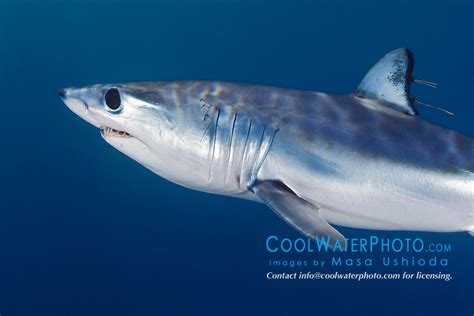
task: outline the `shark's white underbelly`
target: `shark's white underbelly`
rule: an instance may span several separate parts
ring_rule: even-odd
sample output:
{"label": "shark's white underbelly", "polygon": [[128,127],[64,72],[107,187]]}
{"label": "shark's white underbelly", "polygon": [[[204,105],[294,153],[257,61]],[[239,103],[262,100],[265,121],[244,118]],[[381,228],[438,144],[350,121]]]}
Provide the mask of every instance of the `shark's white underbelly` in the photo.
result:
{"label": "shark's white underbelly", "polygon": [[299,196],[319,206],[322,217],[332,224],[357,228],[389,230],[410,230],[442,232],[471,230],[474,226],[474,177],[472,173],[466,174],[441,173],[401,164],[385,159],[371,160],[354,153],[333,153],[316,160],[303,152],[296,155],[291,146],[277,147],[271,152],[259,173],[259,179],[276,178],[283,182]]}

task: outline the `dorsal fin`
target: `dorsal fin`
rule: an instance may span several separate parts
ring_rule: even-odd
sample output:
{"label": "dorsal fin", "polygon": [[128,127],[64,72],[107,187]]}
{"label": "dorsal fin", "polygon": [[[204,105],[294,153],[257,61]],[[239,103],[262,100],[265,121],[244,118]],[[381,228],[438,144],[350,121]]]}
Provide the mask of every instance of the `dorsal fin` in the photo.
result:
{"label": "dorsal fin", "polygon": [[413,104],[413,99],[409,95],[410,86],[414,61],[412,53],[407,48],[400,48],[390,52],[380,59],[368,72],[362,80],[356,90],[356,95],[363,98],[376,99],[386,103],[388,106],[410,115],[419,115]]}

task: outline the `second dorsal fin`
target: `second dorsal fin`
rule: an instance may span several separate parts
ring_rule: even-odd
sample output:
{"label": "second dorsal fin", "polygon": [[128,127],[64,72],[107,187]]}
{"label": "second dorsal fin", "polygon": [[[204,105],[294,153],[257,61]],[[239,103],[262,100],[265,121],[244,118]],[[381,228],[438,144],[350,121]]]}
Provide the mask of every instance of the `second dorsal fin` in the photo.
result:
{"label": "second dorsal fin", "polygon": [[400,48],[390,52],[380,59],[368,72],[362,80],[356,90],[356,95],[360,97],[380,100],[389,106],[395,109],[410,115],[419,115],[413,104],[413,98],[410,98],[409,93],[414,61],[412,53],[407,48]]}

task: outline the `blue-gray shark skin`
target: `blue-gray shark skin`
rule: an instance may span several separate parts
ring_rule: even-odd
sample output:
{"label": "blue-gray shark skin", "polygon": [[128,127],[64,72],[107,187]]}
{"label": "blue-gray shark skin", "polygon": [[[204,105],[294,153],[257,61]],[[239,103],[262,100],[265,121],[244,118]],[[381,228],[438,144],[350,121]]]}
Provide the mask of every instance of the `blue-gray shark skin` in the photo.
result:
{"label": "blue-gray shark skin", "polygon": [[355,91],[346,95],[331,95],[323,93],[225,82],[187,81],[95,85],[82,88],[61,89],[60,95],[68,107],[83,119],[101,129],[101,135],[109,144],[162,177],[188,188],[263,202],[294,228],[311,238],[329,236],[331,247],[338,243],[344,246],[344,238],[331,224],[369,229],[447,232],[474,231],[474,140],[457,132],[420,119],[409,93],[413,59],[408,49],[397,49],[384,56],[368,73]]}

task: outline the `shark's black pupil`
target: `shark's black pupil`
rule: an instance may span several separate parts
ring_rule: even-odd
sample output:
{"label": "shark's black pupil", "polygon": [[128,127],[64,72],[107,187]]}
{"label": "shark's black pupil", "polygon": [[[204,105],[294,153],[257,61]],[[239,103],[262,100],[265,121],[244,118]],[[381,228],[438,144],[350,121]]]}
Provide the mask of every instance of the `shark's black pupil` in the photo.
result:
{"label": "shark's black pupil", "polygon": [[110,109],[115,110],[119,108],[121,103],[120,95],[117,89],[113,88],[108,90],[105,95],[105,101],[107,105]]}

